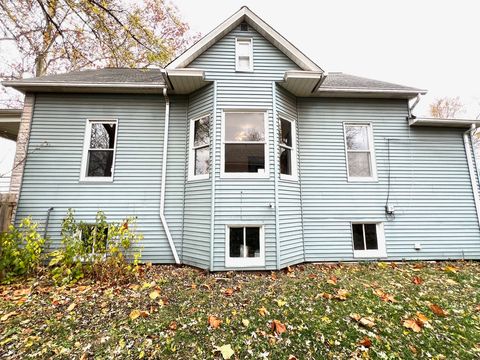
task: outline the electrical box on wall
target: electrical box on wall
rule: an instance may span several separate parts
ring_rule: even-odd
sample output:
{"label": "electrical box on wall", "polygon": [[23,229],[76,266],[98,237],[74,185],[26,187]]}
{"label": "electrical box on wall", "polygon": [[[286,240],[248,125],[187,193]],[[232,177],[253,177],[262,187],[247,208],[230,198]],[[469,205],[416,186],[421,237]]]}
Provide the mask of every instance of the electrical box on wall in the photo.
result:
{"label": "electrical box on wall", "polygon": [[419,243],[415,243],[414,245],[414,249],[418,251],[421,250],[421,244]]}
{"label": "electrical box on wall", "polygon": [[394,205],[388,204],[385,206],[385,210],[388,215],[391,215],[395,214],[395,209]]}

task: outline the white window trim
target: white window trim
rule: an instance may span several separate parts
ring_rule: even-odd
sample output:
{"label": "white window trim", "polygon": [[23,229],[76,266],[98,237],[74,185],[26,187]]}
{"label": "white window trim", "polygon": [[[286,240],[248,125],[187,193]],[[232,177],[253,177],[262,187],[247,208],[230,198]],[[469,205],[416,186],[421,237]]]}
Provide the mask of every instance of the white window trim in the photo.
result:
{"label": "white window trim", "polygon": [[[343,122],[344,140],[345,156],[346,162],[347,182],[378,182],[376,163],[376,159],[374,143],[374,139],[373,124],[370,122],[354,122],[346,121],[348,122]],[[372,176],[368,177],[351,177],[349,173],[348,154],[349,151],[347,147],[346,127],[351,124],[352,126],[359,125],[367,126],[368,135],[369,139],[369,148],[371,164],[371,170]]]}
{"label": "white window trim", "polygon": [[[270,163],[269,154],[269,142],[268,119],[268,111],[265,109],[258,109],[251,108],[247,109],[222,109],[221,128],[221,151],[220,174],[220,178],[237,178],[250,179],[269,178],[269,167]],[[257,173],[239,172],[235,173],[231,172],[225,172],[225,113],[264,113],[264,127],[265,141],[263,142],[264,146],[264,153],[265,165],[263,173]],[[250,142],[238,142],[243,144],[247,144]],[[257,144],[261,144],[261,142],[251,142]],[[227,143],[233,143],[232,141]]]}
{"label": "white window trim", "polygon": [[[285,180],[294,181],[298,181],[297,153],[297,147],[296,122],[294,119],[280,115],[278,118],[278,132],[277,136],[279,137],[279,142],[278,140],[279,147],[277,156],[279,157],[279,167],[280,179]],[[292,174],[290,175],[281,173],[280,164],[280,151],[282,147],[286,148],[291,150],[292,168]],[[292,141],[292,145],[291,147],[281,144],[281,120],[287,121],[291,123]]]}
{"label": "white window trim", "polygon": [[[194,118],[190,120],[189,145],[189,159],[188,176],[187,180],[189,181],[202,180],[209,179],[210,175],[211,167],[211,149],[212,141],[211,136],[212,118],[211,114],[204,114],[204,115]],[[209,151],[209,172],[206,174],[195,175],[195,149],[200,148],[198,147],[194,148],[194,140],[195,122],[204,118],[209,116],[209,133],[210,141],[208,145]],[[205,145],[200,147],[206,147]]]}
{"label": "white window trim", "polygon": [[[118,119],[114,118],[91,118],[86,120],[83,151],[82,157],[80,179],[81,182],[113,182],[115,166],[116,158],[119,123]],[[88,153],[90,144],[91,130],[91,123],[105,123],[116,124],[112,164],[112,175],[109,177],[97,177],[87,176]]]}
{"label": "white window trim", "polygon": [[[236,72],[253,72],[253,38],[249,37],[236,37],[235,40],[235,64]],[[240,41],[249,41],[250,43],[249,65],[249,70],[244,69],[240,69],[239,64],[238,43]]]}
{"label": "white window trim", "polygon": [[[231,224],[225,225],[225,232],[226,236],[225,241],[225,267],[230,268],[262,267],[266,266],[265,265],[265,232],[264,225],[256,223],[254,224],[247,224],[243,223],[235,224]],[[230,257],[230,228],[241,228],[244,227],[259,227],[260,245],[260,257],[252,258],[234,258]]]}
{"label": "white window trim", "polygon": [[[351,233],[351,237],[353,253],[354,258],[387,258],[386,245],[384,231],[384,226],[382,222],[370,221],[356,221],[351,223],[350,227]],[[366,250],[354,250],[353,225],[356,224],[376,224],[377,240],[378,249]],[[364,242],[365,240],[365,231],[364,233]]]}

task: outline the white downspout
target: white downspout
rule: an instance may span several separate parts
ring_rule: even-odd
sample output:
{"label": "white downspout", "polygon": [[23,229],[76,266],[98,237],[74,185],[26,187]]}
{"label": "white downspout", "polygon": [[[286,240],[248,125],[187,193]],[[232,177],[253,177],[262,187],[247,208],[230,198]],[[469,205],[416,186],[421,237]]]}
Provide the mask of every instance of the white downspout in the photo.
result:
{"label": "white downspout", "polygon": [[480,203],[479,188],[476,181],[474,165],[472,155],[472,150],[470,146],[470,140],[469,138],[471,133],[476,129],[476,125],[472,124],[470,129],[464,132],[463,137],[467,161],[468,168],[470,176],[470,178],[474,199],[475,209],[476,207],[477,219],[480,227]]}
{"label": "white downspout", "polygon": [[162,160],[161,183],[160,206],[160,218],[166,235],[172,252],[175,260],[176,264],[180,264],[180,261],[166,220],[164,212],[165,206],[166,177],[167,171],[167,155],[168,149],[169,127],[170,107],[170,103],[169,98],[167,92],[167,88],[163,88],[163,93],[165,100],[165,125],[164,130],[163,149]]}

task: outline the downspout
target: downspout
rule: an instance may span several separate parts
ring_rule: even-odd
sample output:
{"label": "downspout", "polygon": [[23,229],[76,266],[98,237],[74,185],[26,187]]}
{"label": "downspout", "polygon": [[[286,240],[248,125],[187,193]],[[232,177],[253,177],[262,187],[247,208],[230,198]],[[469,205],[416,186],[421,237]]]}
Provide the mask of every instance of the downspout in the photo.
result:
{"label": "downspout", "polygon": [[211,153],[211,174],[212,178],[211,187],[211,206],[210,241],[210,266],[209,270],[214,271],[215,262],[214,259],[215,235],[215,201],[216,197],[215,193],[216,183],[216,150],[217,142],[216,138],[217,118],[217,81],[214,81],[213,98],[212,128]]}
{"label": "downspout", "polygon": [[278,173],[278,153],[277,155],[278,147],[277,141],[278,133],[278,122],[277,109],[276,104],[277,100],[276,83],[272,81],[272,92],[273,102],[272,106],[273,114],[274,148],[274,191],[275,223],[276,245],[276,268],[278,271],[281,267],[281,253],[280,244],[281,246],[279,223],[280,219],[279,212],[279,206]]}
{"label": "downspout", "polygon": [[167,156],[168,148],[169,128],[170,106],[170,101],[167,92],[167,88],[163,88],[163,93],[165,100],[165,123],[163,145],[162,163],[161,180],[160,208],[160,213],[159,213],[162,224],[170,246],[173,255],[175,260],[176,264],[180,264],[180,261],[166,220],[164,212],[165,208],[166,175],[167,171]]}
{"label": "downspout", "polygon": [[469,130],[465,131],[463,134],[463,138],[465,149],[467,161],[468,169],[469,171],[471,184],[474,198],[474,202],[477,215],[477,220],[480,227],[480,202],[479,189],[476,178],[475,173],[474,164],[472,154],[472,150],[470,146],[470,136],[476,128],[476,124],[472,124]]}

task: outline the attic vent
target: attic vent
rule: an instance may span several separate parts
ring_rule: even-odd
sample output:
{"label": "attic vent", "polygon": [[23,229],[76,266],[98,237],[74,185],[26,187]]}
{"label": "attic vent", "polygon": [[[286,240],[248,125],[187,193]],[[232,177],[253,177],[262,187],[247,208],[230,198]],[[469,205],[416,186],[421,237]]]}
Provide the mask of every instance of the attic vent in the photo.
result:
{"label": "attic vent", "polygon": [[248,24],[246,22],[242,22],[240,25],[240,30],[243,31],[248,31]]}

